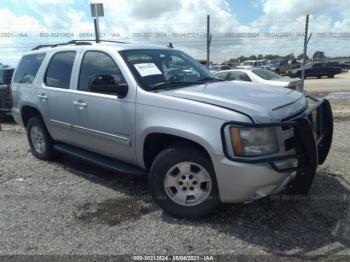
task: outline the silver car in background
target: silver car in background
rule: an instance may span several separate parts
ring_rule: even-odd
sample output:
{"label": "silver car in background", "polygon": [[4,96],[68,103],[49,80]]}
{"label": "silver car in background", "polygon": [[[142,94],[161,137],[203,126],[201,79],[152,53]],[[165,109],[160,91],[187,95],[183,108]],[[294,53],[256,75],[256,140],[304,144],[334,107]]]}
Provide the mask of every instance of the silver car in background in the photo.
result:
{"label": "silver car in background", "polygon": [[254,68],[252,69],[238,69],[226,70],[214,73],[219,79],[228,81],[237,82],[251,82],[256,83],[267,84],[273,86],[283,87],[295,90],[301,90],[301,79],[292,79],[288,77],[283,77],[269,70],[262,69],[258,68]]}

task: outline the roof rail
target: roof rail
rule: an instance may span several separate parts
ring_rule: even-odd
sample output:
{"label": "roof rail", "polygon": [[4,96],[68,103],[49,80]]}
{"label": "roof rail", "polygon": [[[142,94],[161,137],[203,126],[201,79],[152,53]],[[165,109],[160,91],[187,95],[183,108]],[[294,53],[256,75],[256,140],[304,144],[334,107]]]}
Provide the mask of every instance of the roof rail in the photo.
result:
{"label": "roof rail", "polygon": [[71,41],[70,41],[66,43],[49,44],[47,44],[39,45],[33,48],[32,50],[36,50],[47,47],[51,47],[52,48],[60,46],[68,45],[72,44],[79,45],[91,45],[91,43],[89,42],[83,42],[79,40],[78,41],[80,42],[75,42],[78,40],[73,40]]}
{"label": "roof rail", "polygon": [[[68,42],[74,43],[87,41],[88,42],[96,42],[96,40],[94,39],[83,39],[79,40],[72,40]],[[128,44],[130,43],[121,41],[109,40],[101,40],[101,39],[97,41],[102,42],[106,42],[119,43],[124,44]]]}
{"label": "roof rail", "polygon": [[[78,45],[89,45],[93,44],[90,42],[94,42],[97,40],[82,39],[80,40],[70,40],[69,42],[63,43],[51,44],[47,44],[39,45],[33,48],[32,50],[36,50],[47,47],[51,47],[52,48],[60,46],[73,44]],[[114,43],[129,44],[126,42],[109,40],[98,40],[101,42],[109,42]]]}

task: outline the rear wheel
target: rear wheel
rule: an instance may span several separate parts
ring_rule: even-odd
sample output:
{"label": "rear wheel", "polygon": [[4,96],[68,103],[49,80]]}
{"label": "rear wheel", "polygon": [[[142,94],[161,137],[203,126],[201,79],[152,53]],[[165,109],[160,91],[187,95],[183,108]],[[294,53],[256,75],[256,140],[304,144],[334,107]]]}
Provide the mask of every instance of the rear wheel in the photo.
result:
{"label": "rear wheel", "polygon": [[29,119],[27,126],[27,136],[32,154],[39,159],[44,160],[51,160],[57,157],[58,153],[54,150],[54,142],[47,130],[45,125],[41,119],[41,118],[36,116]]}
{"label": "rear wheel", "polygon": [[329,76],[328,74],[328,78],[334,78],[334,75],[330,74]]}
{"label": "rear wheel", "polygon": [[158,205],[168,213],[174,216],[180,217],[191,218],[202,217],[213,211],[220,203],[218,190],[214,170],[212,166],[210,158],[199,150],[190,147],[178,146],[173,146],[163,150],[156,158],[153,163],[151,168],[149,180],[150,186],[152,192],[153,198]]}

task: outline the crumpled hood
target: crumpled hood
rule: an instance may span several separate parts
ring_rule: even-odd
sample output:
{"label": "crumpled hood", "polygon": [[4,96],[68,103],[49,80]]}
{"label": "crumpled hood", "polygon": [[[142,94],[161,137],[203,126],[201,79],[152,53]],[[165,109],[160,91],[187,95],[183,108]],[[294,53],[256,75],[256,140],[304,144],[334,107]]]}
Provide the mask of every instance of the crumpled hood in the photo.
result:
{"label": "crumpled hood", "polygon": [[255,83],[235,83],[224,81],[197,85],[173,90],[163,91],[162,94],[211,104],[223,107],[249,115],[255,122],[276,121],[286,118],[299,112],[305,109],[307,104],[306,99],[302,93],[285,88],[267,85],[263,85]]}

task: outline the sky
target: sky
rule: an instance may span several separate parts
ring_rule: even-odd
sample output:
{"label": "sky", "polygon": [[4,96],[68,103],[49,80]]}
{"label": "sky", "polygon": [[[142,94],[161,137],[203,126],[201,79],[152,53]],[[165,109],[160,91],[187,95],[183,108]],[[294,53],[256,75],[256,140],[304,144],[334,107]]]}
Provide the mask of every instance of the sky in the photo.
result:
{"label": "sky", "polygon": [[99,2],[104,4],[105,16],[99,20],[103,39],[149,43],[166,45],[171,41],[175,48],[181,49],[198,59],[206,59],[206,18],[210,15],[210,27],[212,35],[211,49],[211,61],[220,62],[244,55],[275,54],[284,55],[292,53],[298,55],[302,52],[305,15],[310,14],[309,31],[313,33],[308,47],[308,56],[318,50],[323,51],[329,57],[350,55],[350,0],[96,0],[92,1],[88,0],[0,0],[0,63],[15,66],[23,53],[40,44],[66,42],[73,39],[92,39],[94,30],[90,10],[90,2]]}

